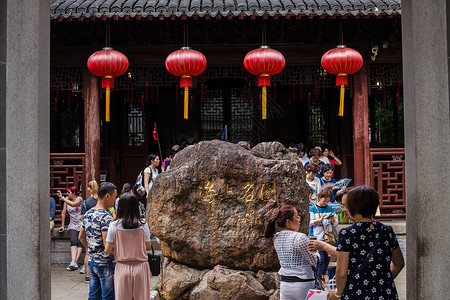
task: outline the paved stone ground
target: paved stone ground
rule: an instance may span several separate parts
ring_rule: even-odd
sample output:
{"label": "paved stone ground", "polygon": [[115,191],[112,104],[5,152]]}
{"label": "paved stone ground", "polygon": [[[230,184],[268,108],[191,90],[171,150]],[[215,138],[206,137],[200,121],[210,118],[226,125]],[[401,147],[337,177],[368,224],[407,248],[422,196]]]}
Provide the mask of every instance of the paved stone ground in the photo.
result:
{"label": "paved stone ground", "polygon": [[[79,270],[73,271],[66,271],[67,266],[53,265],[52,267],[51,276],[52,300],[73,300],[88,299],[88,284],[84,283],[84,274],[79,274]],[[406,272],[404,268],[395,281],[397,288],[400,300],[406,300]],[[152,278],[152,287],[159,284],[159,276]]]}
{"label": "paved stone ground", "polygon": [[[51,270],[51,288],[52,300],[73,300],[88,299],[89,284],[84,283],[85,275],[79,273],[79,269],[74,271],[66,271],[66,265],[52,265]],[[159,284],[159,276],[152,276],[151,283],[151,287],[155,286]]]}
{"label": "paved stone ground", "polygon": [[[84,282],[85,274],[79,274],[79,270],[73,271],[66,271],[67,265],[52,265],[51,276],[52,300],[74,300],[87,299],[88,295],[89,285]],[[393,227],[397,235],[401,249],[406,261],[406,235],[404,235],[404,223],[394,227],[395,224],[391,224],[391,222],[382,222]],[[395,281],[400,300],[406,300],[406,268],[404,268]],[[159,284],[159,276],[152,277],[152,287]],[[154,251],[157,253],[162,253],[159,251]]]}

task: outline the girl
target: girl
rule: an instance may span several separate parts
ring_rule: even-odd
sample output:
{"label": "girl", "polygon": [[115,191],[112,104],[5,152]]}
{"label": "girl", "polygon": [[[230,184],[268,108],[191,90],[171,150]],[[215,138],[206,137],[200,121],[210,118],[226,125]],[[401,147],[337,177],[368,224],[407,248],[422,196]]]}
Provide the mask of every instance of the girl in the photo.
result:
{"label": "girl", "polygon": [[[311,206],[309,210],[310,214],[310,236],[316,236],[318,240],[324,241],[324,232],[332,232],[334,227],[338,226],[338,221],[334,214],[333,208],[328,204],[332,198],[332,194],[329,188],[321,191],[318,195],[319,200],[317,205]],[[324,278],[330,259],[328,255],[325,251],[319,251],[320,257],[319,265],[318,270],[318,275],[324,282],[325,278]]]}
{"label": "girl", "polygon": [[305,234],[298,232],[300,225],[300,218],[296,209],[292,205],[283,204],[280,208],[275,216],[271,218],[266,226],[265,233],[266,238],[273,238],[274,245],[279,259],[281,268],[278,273],[281,275],[280,284],[280,300],[305,300],[308,290],[314,288],[314,273],[311,266],[317,264],[318,257],[307,249],[308,238]]}
{"label": "girl", "polygon": [[62,225],[59,229],[60,233],[64,231],[64,226],[65,222],[66,212],[69,214],[70,220],[68,227],[71,246],[70,250],[71,254],[71,261],[66,270],[71,271],[78,269],[78,265],[77,263],[81,255],[83,246],[82,245],[78,238],[79,233],[81,228],[81,206],[83,199],[79,195],[78,189],[76,186],[72,186],[66,189],[67,193],[67,197],[62,197],[62,193],[58,189],[57,194],[60,199],[64,201],[63,209],[61,215],[61,223]]}
{"label": "girl", "polygon": [[125,193],[120,196],[120,200],[118,204],[117,216],[116,220],[109,225],[106,241],[105,252],[109,254],[114,251],[114,256],[117,262],[115,268],[114,282],[115,298],[118,299],[150,300],[150,294],[151,274],[147,260],[148,258],[146,251],[151,249],[150,233],[148,225],[144,221],[140,219],[139,206],[137,198],[133,194]]}
{"label": "girl", "polygon": [[154,153],[153,153],[149,155],[147,162],[147,166],[144,170],[144,186],[146,191],[146,195],[147,199],[149,199],[150,193],[149,193],[154,182],[159,173],[158,169],[157,168],[160,164],[160,159],[158,155]]}

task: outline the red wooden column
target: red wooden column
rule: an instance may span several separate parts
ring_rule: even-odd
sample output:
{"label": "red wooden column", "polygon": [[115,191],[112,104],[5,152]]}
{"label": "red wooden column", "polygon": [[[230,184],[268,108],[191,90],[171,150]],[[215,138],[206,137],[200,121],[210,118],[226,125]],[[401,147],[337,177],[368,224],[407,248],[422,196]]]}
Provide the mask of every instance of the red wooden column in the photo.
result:
{"label": "red wooden column", "polygon": [[84,129],[85,151],[85,176],[86,184],[90,181],[95,179],[99,184],[100,180],[100,124],[99,91],[98,78],[91,73],[85,67],[84,74],[84,85],[83,89],[84,97]]}
{"label": "red wooden column", "polygon": [[355,185],[370,185],[370,173],[369,140],[369,116],[368,93],[368,72],[367,61],[366,59],[360,70],[353,75],[353,142],[354,164],[354,176],[353,180]]}

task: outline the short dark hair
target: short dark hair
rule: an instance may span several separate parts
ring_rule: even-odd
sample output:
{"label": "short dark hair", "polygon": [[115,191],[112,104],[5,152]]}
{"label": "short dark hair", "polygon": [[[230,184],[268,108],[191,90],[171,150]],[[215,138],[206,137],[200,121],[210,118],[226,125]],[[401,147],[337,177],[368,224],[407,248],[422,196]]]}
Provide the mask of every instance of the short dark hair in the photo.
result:
{"label": "short dark hair", "polygon": [[300,142],[297,146],[299,152],[306,152],[307,150],[305,144],[301,143]]}
{"label": "short dark hair", "polygon": [[98,190],[98,195],[99,199],[103,199],[107,193],[108,194],[113,195],[114,191],[117,190],[117,187],[113,184],[109,182],[102,182]]}
{"label": "short dark hair", "polygon": [[309,153],[309,157],[316,156],[321,156],[322,153],[320,149],[314,148],[310,150]]}
{"label": "short dark hair", "polygon": [[312,163],[309,163],[306,167],[306,172],[309,172],[310,171],[316,174],[320,171],[320,168],[318,164],[316,163],[310,162]]}
{"label": "short dark hair", "polygon": [[372,218],[375,216],[377,209],[379,205],[379,197],[377,192],[373,188],[369,186],[362,185],[353,187],[347,192],[346,204],[348,208],[350,215],[355,216],[355,214],[359,214],[365,218]]}
{"label": "short dark hair", "polygon": [[334,169],[332,165],[327,163],[328,164],[324,164],[321,168],[321,173],[323,174],[328,171],[330,171],[328,170],[334,171]]}
{"label": "short dark hair", "polygon": [[320,199],[321,198],[328,198],[332,199],[333,196],[331,191],[329,190],[331,189],[325,189],[323,190],[319,193],[317,197]]}

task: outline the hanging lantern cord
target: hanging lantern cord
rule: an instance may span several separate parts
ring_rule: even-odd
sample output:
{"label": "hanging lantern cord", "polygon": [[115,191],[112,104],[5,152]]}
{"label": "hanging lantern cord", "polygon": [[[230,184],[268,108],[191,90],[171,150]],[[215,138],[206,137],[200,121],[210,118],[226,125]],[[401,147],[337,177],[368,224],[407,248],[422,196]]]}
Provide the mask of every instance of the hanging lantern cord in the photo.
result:
{"label": "hanging lantern cord", "polygon": [[266,24],[263,20],[262,27],[262,46],[266,46],[267,41],[266,38]]}
{"label": "hanging lantern cord", "polygon": [[188,47],[188,26],[187,21],[184,25],[184,29],[183,42],[184,47]]}
{"label": "hanging lantern cord", "polygon": [[339,41],[340,45],[344,45],[343,38],[343,27],[342,20],[339,25]]}

